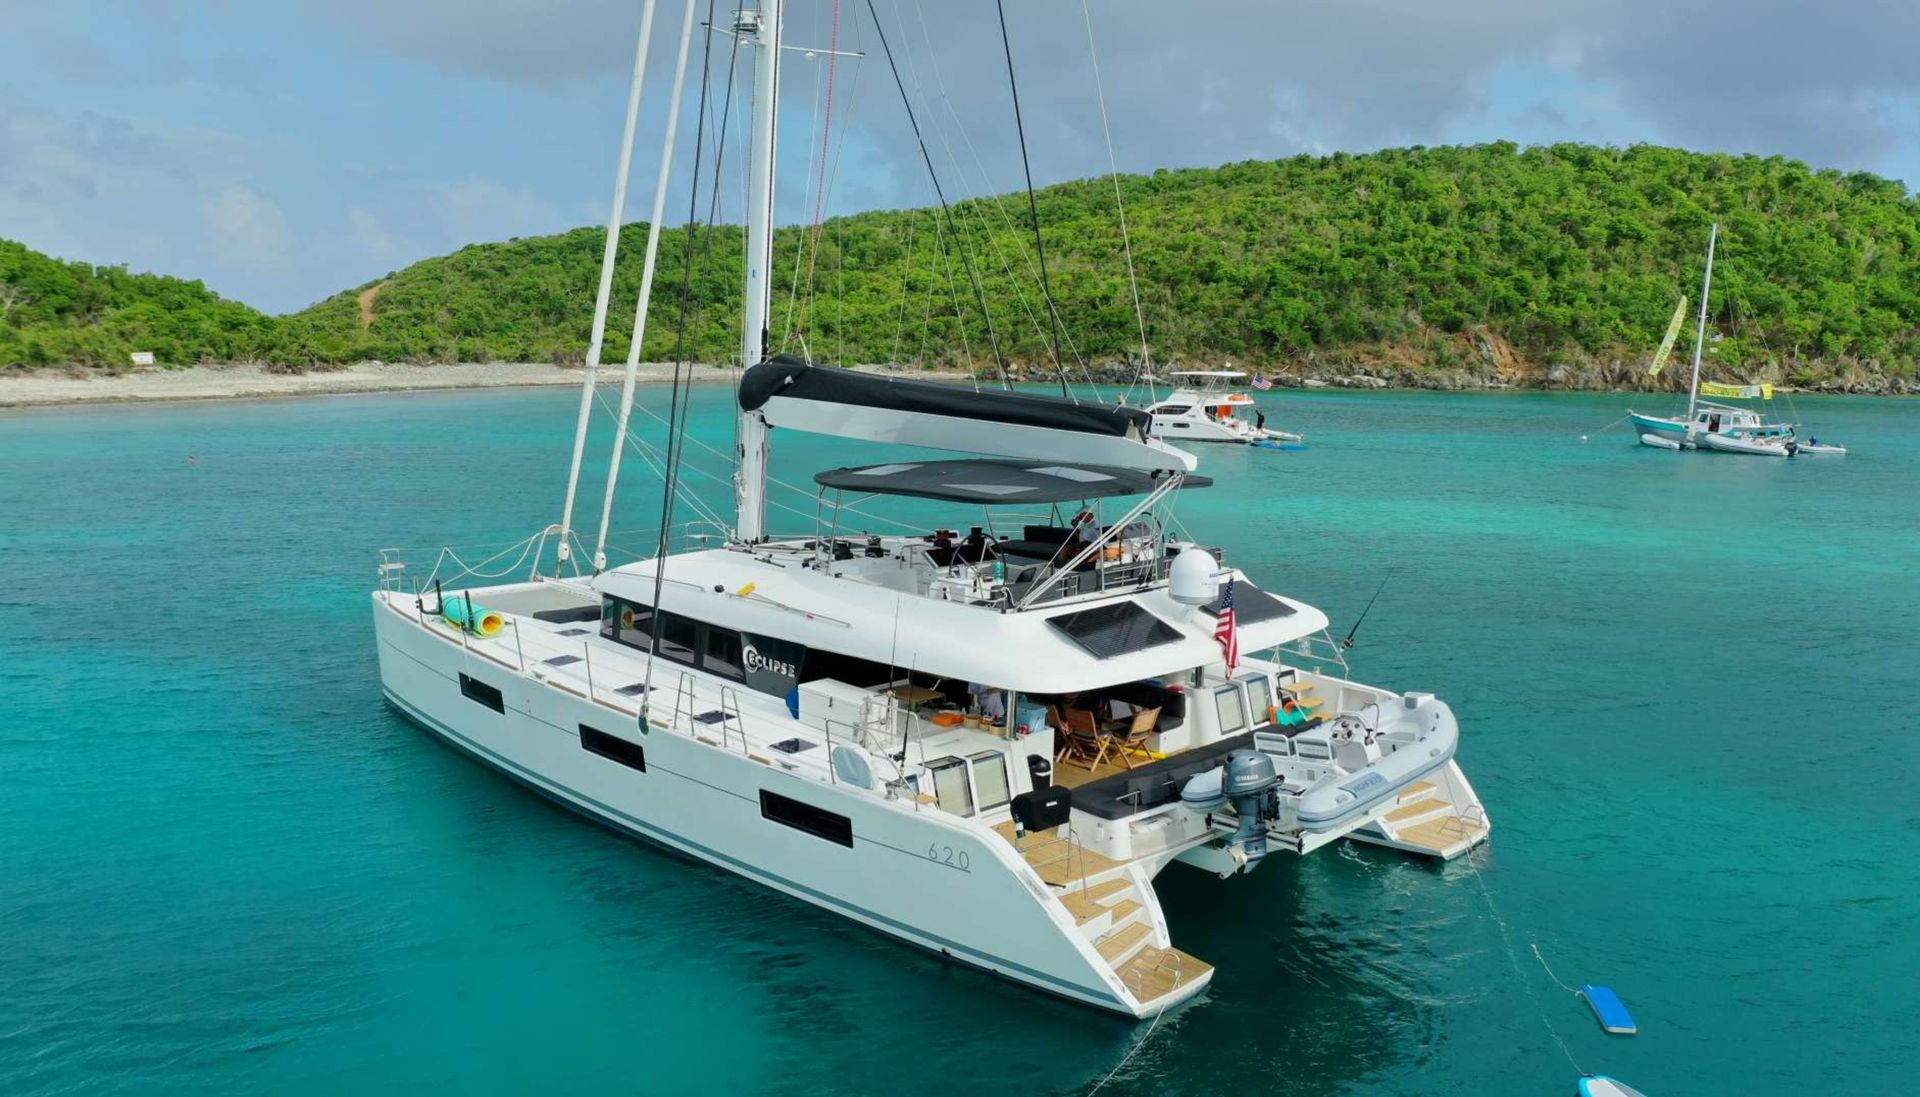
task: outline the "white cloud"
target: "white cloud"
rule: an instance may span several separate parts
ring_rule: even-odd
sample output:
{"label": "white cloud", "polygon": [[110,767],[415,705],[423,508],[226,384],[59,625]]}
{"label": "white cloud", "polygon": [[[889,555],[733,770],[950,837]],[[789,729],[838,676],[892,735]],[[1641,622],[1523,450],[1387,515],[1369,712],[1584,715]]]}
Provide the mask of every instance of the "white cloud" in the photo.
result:
{"label": "white cloud", "polygon": [[290,265],[292,257],[292,237],[286,217],[278,205],[245,186],[229,185],[202,203],[202,222],[208,251],[217,262],[236,269],[273,270]]}
{"label": "white cloud", "polygon": [[402,252],[402,247],[386,228],[383,221],[374,213],[359,206],[348,209],[348,230],[351,241],[360,254],[372,261],[383,263],[391,261]]}

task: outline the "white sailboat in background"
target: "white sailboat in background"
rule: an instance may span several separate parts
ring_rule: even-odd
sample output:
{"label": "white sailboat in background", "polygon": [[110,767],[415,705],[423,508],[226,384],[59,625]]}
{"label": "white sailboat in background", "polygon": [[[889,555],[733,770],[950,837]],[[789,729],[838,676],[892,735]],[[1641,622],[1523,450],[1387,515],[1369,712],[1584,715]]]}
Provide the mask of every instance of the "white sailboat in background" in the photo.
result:
{"label": "white sailboat in background", "polygon": [[[1718,399],[1773,399],[1772,384],[1728,385],[1701,381],[1700,376],[1717,236],[1717,222],[1711,228],[1698,316],[1686,413],[1676,416],[1653,416],[1629,410],[1628,416],[1642,445],[1671,450],[1704,449],[1748,455],[1791,457],[1800,453],[1845,454],[1845,447],[1812,439],[1804,443],[1797,438],[1794,424],[1770,421],[1750,408],[1699,399],[1703,394]],[[1648,372],[1649,377],[1658,375],[1676,339],[1684,298]]]}
{"label": "white sailboat in background", "polygon": [[[462,752],[586,816],[955,961],[1062,997],[1137,1018],[1156,1015],[1208,986],[1214,967],[1178,948],[1157,894],[1159,872],[1177,859],[1223,877],[1253,870],[1269,854],[1303,855],[1347,837],[1435,858],[1455,858],[1488,838],[1491,822],[1455,758],[1461,732],[1450,707],[1429,692],[1397,692],[1352,681],[1321,610],[1262,590],[1212,551],[1174,533],[1169,508],[1180,490],[1206,486],[1192,456],[1159,440],[1145,410],[877,377],[766,354],[781,1],[738,13],[729,32],[756,56],[741,350],[750,364],[738,386],[737,515],[720,540],[661,537],[658,555],[613,567],[604,558],[612,483],[595,551],[574,550],[570,513],[580,460],[568,478],[569,517],[524,542],[536,565],[526,580],[465,585],[474,569],[412,582],[396,552],[386,551],[372,602],[383,693],[398,711]],[[908,452],[887,463],[819,472],[813,529],[780,537],[766,530],[769,445],[775,429],[963,451],[967,460]],[[951,526],[875,535],[858,503],[892,496],[959,504]],[[621,219],[624,161],[604,261],[610,273]],[[629,372],[614,446],[622,447],[633,382]],[[567,549],[544,575],[544,548],[556,537]],[[690,2],[680,41],[681,71],[694,21]],[[667,461],[667,518],[679,488]],[[1173,886],[1217,886],[1191,873]]]}

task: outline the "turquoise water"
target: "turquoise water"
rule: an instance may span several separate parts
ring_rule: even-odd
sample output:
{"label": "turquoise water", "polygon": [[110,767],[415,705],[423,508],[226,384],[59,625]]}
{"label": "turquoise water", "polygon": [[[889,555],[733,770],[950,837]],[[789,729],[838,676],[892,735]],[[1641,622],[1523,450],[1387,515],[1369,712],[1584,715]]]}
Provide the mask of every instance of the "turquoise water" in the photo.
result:
{"label": "turquoise water", "polygon": [[[465,1091],[1082,1092],[1116,1067],[1146,1030],[930,960],[811,908],[584,824],[415,732],[380,701],[366,598],[377,548],[396,545],[421,569],[437,546],[512,542],[557,516],[575,395],[548,390],[0,413],[0,1093]],[[1343,631],[1384,576],[1393,575],[1353,651],[1357,677],[1449,698],[1466,729],[1461,758],[1496,820],[1492,848],[1443,868],[1370,848],[1334,848],[1225,882],[1175,865],[1158,882],[1179,945],[1221,969],[1206,998],[1162,1021],[1103,1093],[1572,1094],[1575,1060],[1661,1096],[1906,1091],[1920,1013],[1920,660],[1920,404],[1802,399],[1800,413],[1855,454],[1790,462],[1657,451],[1630,445],[1616,396],[1291,393],[1266,399],[1273,424],[1306,430],[1310,451],[1205,450],[1217,487],[1183,499],[1184,521],[1270,585],[1325,607]],[[1641,1036],[1609,1039],[1532,958],[1535,943],[1563,981],[1611,983],[1639,1017]],[[792,479],[875,452],[826,439],[780,438],[775,472]],[[695,433],[729,444],[726,392],[699,393]],[[657,503],[632,464],[620,525],[654,526]]]}

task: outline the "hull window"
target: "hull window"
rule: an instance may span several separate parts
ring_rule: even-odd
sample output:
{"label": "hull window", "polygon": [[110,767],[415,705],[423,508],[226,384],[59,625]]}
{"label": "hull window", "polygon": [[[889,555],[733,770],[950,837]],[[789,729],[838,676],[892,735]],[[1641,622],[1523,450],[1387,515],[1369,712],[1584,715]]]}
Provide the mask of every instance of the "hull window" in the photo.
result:
{"label": "hull window", "polygon": [[759,794],[763,818],[850,848],[854,845],[850,818],[762,789]]}
{"label": "hull window", "polygon": [[585,724],[579,724],[578,728],[581,746],[589,752],[619,763],[640,772],[646,772],[644,749],[641,744],[623,739]]}
{"label": "hull window", "polygon": [[502,692],[498,688],[462,673],[459,677],[461,691],[464,696],[485,706],[497,713],[504,713],[504,704]]}

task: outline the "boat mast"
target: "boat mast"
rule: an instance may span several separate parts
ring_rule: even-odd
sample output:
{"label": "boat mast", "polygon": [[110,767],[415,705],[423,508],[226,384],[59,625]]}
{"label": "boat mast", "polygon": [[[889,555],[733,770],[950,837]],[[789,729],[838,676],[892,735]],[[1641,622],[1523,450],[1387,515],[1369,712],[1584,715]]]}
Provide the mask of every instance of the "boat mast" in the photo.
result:
{"label": "boat mast", "polygon": [[[751,149],[741,342],[741,368],[750,368],[766,357],[771,299],[775,149],[777,141],[777,105],[783,0],[761,0],[759,10],[741,10],[734,30],[739,41],[751,42],[757,49],[752,100]],[[736,477],[736,540],[749,544],[765,539],[765,492],[769,443],[767,424],[759,412],[741,410],[738,429],[739,449]]]}
{"label": "boat mast", "polygon": [[606,568],[606,545],[634,401],[636,380],[647,326],[661,234],[696,10],[696,0],[686,0],[673,84],[670,97],[656,187],[647,236],[640,287],[626,361],[623,385],[592,566],[596,575]]}
{"label": "boat mast", "polygon": [[637,120],[657,0],[646,0],[631,80],[611,213],[608,222],[584,376],[562,518],[558,528],[556,577],[561,574],[571,555],[571,523],[593,401],[596,373],[600,362],[624,211]]}
{"label": "boat mast", "polygon": [[1710,238],[1698,316],[1695,345],[1693,349],[1692,374],[1686,419],[1690,423],[1694,416],[1697,400],[1709,295],[1717,234],[1717,221],[1710,230]]}

